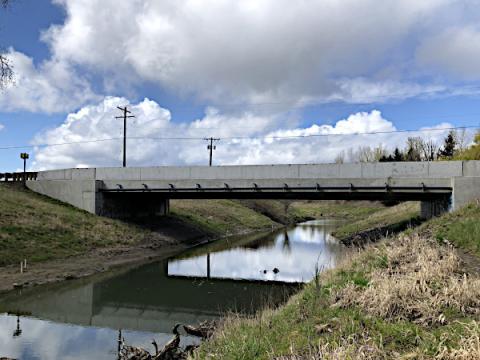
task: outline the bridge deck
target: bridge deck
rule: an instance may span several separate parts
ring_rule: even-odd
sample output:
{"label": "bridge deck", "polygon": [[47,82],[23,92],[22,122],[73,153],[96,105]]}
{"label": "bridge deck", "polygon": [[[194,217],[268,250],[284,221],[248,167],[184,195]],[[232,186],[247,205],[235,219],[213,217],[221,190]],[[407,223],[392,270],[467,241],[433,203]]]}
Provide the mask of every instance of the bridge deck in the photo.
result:
{"label": "bridge deck", "polygon": [[442,210],[458,208],[480,197],[480,161],[439,161],[434,162],[361,163],[349,164],[264,165],[203,167],[199,166],[173,167],[62,169],[53,171],[39,172],[34,181],[27,181],[27,186],[33,190],[96,214],[115,217],[121,215],[148,213],[162,214],[168,211],[168,199],[291,199],[334,200],[370,200],[421,201],[423,214],[428,205]]}

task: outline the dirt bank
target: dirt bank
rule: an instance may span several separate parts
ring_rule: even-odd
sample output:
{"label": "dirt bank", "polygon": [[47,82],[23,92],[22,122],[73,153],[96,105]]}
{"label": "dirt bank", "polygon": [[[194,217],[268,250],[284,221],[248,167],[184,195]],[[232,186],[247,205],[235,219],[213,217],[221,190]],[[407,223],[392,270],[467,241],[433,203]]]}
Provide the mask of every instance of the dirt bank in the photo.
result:
{"label": "dirt bank", "polygon": [[[18,288],[23,288],[85,277],[122,267],[135,266],[150,262],[157,261],[206,242],[218,240],[219,237],[205,232],[201,229],[190,225],[176,218],[166,217],[156,220],[156,224],[151,226],[149,230],[155,232],[155,237],[147,239],[138,244],[109,246],[97,248],[80,255],[70,256],[65,258],[33,263],[27,263],[27,269],[20,274],[20,264],[11,265],[0,267],[0,293],[9,291]],[[235,235],[248,234],[259,230],[244,229],[238,231]]]}
{"label": "dirt bank", "polygon": [[166,257],[186,248],[186,245],[175,245],[171,244],[160,248],[151,248],[148,246],[120,246],[93,250],[83,255],[56,260],[31,264],[27,264],[27,269],[24,273],[20,273],[20,265],[16,266],[11,265],[6,267],[2,267],[0,271],[0,292],[8,291],[18,287],[28,287],[78,278],[89,276],[100,272],[104,272],[116,267],[143,263]]}

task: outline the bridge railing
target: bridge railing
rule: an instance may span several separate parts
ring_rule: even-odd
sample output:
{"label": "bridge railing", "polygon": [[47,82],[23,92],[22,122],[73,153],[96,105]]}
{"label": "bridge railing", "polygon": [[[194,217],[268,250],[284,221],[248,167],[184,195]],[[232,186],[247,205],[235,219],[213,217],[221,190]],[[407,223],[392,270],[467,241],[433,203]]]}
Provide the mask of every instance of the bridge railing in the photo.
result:
{"label": "bridge railing", "polygon": [[22,182],[24,181],[24,177],[25,175],[25,180],[36,180],[37,178],[38,172],[9,172],[5,173],[0,173],[0,181],[7,182]]}

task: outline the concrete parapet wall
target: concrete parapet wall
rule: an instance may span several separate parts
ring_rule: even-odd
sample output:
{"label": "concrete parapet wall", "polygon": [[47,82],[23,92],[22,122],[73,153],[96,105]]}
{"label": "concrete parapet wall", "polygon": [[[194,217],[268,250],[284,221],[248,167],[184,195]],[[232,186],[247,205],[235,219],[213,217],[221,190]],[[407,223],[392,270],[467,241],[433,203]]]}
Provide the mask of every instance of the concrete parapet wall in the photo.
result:
{"label": "concrete parapet wall", "polygon": [[[448,178],[464,176],[480,176],[480,161],[447,161],[443,162],[407,162],[373,163],[330,164],[280,165],[217,166],[211,167],[200,166],[180,167],[112,168],[96,169],[96,180],[174,180],[197,179],[207,180],[212,179],[286,179],[290,178],[301,179],[314,178],[318,179],[339,178],[349,179],[370,178]],[[468,175],[463,173],[468,171]]]}
{"label": "concrete parapet wall", "polygon": [[480,161],[440,161],[436,162],[397,162],[373,163],[323,164],[286,165],[269,165],[215,166],[211,167],[201,166],[174,167],[168,166],[155,167],[109,168],[68,169],[38,172],[38,180],[104,180],[109,181],[136,180],[140,181],[147,180],[185,180],[190,179],[194,180],[225,179],[249,179],[253,180],[262,179],[339,179],[403,178],[449,178],[467,176],[480,176]]}
{"label": "concrete parapet wall", "polygon": [[480,175],[480,161],[463,161],[462,163],[463,167],[463,171],[462,176],[471,177],[479,177]]}

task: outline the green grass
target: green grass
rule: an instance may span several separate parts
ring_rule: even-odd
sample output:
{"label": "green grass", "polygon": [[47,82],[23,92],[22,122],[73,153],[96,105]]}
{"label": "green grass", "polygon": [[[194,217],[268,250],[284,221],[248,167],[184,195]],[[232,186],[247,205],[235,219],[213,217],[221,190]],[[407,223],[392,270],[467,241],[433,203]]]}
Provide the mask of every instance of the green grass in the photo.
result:
{"label": "green grass", "polygon": [[[459,262],[448,260],[451,249],[440,244],[446,239],[479,255],[480,235],[480,208],[478,204],[472,204],[458,211],[426,222],[417,229],[409,230],[388,242],[383,242],[360,253],[339,268],[321,274],[296,295],[286,304],[276,309],[267,309],[252,317],[244,318],[230,314],[211,340],[203,343],[193,357],[197,359],[270,359],[282,356],[286,359],[314,358],[331,359],[365,359],[390,358],[421,359],[438,357],[444,359],[462,358],[469,359],[480,355],[478,348],[480,316],[464,312],[462,305],[455,305],[455,301],[447,301],[447,305],[435,305],[439,299],[433,293],[451,285],[455,289],[455,282],[470,281],[469,289],[457,296],[460,300],[469,292],[478,291],[479,277],[473,274],[467,278],[461,277],[461,268],[450,271],[446,266],[451,263],[461,266]],[[370,289],[385,289],[377,283],[384,282],[389,285],[385,293],[369,293],[372,298],[382,296],[387,300],[391,294],[408,294],[395,279],[399,279],[396,271],[404,276],[399,278],[408,284],[426,282],[431,290],[413,295],[419,312],[431,306],[445,317],[446,321],[433,323],[415,318],[376,316],[374,306],[370,311],[355,304],[358,295]],[[358,222],[351,231],[356,231],[380,224],[384,225],[415,216],[418,210],[418,204],[406,204],[377,212],[368,219]],[[394,301],[399,307],[392,309],[393,313],[409,312],[411,295],[404,295],[404,300]],[[414,248],[400,240],[403,236],[418,236],[422,235]],[[350,294],[350,302],[343,306],[336,306],[336,301],[343,296],[347,298],[351,287],[356,291]],[[439,266],[446,273],[437,275],[439,270],[431,269],[428,261]],[[431,292],[432,299],[429,304],[424,299]],[[433,249],[422,254],[424,246]],[[438,244],[426,238],[441,240]],[[478,296],[472,295],[476,299],[478,307]]]}
{"label": "green grass", "polygon": [[202,230],[215,236],[226,236],[241,233],[266,230],[280,225],[273,221],[268,217],[257,212],[235,201],[229,200],[173,200],[170,205],[171,215],[182,219],[191,223],[202,229]]}
{"label": "green grass", "polygon": [[[368,272],[360,269],[352,269],[348,271],[334,273],[319,289],[312,284],[308,284],[300,293],[292,298],[288,304],[276,310],[267,310],[253,318],[230,317],[212,340],[203,344],[194,357],[198,359],[216,358],[223,359],[270,359],[276,356],[284,356],[292,353],[301,356],[319,353],[319,347],[331,348],[330,354],[338,347],[344,347],[346,339],[352,341],[354,349],[363,343],[379,349],[390,358],[394,354],[405,354],[414,353],[433,358],[445,346],[455,349],[466,332],[466,325],[473,321],[456,316],[463,322],[452,321],[443,327],[427,327],[408,321],[389,321],[377,316],[372,316],[355,307],[344,308],[332,307],[330,299],[331,288],[338,289],[352,283],[362,287],[368,287]],[[327,358],[355,358],[356,352],[352,349],[351,357],[324,357]],[[371,271],[375,268],[368,262]]]}
{"label": "green grass", "polygon": [[385,208],[382,204],[377,202],[357,201],[352,202],[340,201],[297,201],[299,202],[294,202],[289,206],[288,211],[296,217],[303,218],[313,218],[318,219],[323,217],[326,218],[335,218],[347,220],[358,220],[369,216],[385,209]]}
{"label": "green grass", "polygon": [[83,254],[97,248],[126,245],[135,245],[145,241],[164,241],[162,226],[171,219],[176,225],[172,232],[174,239],[177,234],[189,233],[191,227],[196,229],[191,236],[198,237],[218,237],[235,234],[265,230],[280,226],[269,218],[246,207],[235,201],[223,200],[191,201],[185,200],[171,201],[171,214],[159,222],[158,228],[152,227],[156,231],[120,221],[97,216],[11,184],[0,184],[0,266],[16,263],[26,258],[30,262],[39,262]]}
{"label": "green grass", "polygon": [[269,218],[278,223],[285,224],[291,224],[300,222],[307,219],[298,215],[290,211],[291,206],[292,202],[287,200],[237,200],[238,203],[268,217]]}
{"label": "green grass", "polygon": [[138,243],[156,235],[141,228],[114,220],[96,216],[23,189],[15,185],[0,184],[0,266],[16,263],[25,258],[32,262],[36,262],[82,254],[92,249],[115,245],[129,245]]}
{"label": "green grass", "polygon": [[432,220],[420,226],[416,231],[425,236],[429,236],[434,238],[441,242],[448,241],[452,243],[456,246],[468,251],[479,257],[480,257],[480,205],[477,203],[472,203],[462,208],[458,211],[446,214],[441,217]]}
{"label": "green grass", "polygon": [[[387,246],[392,246],[388,244],[376,245],[376,251],[365,251],[349,263],[338,269],[320,275],[318,283],[313,282],[308,284],[285,305],[275,309],[267,309],[252,317],[244,318],[234,315],[228,316],[213,338],[203,344],[193,357],[197,359],[270,359],[283,356],[289,359],[311,358],[320,359],[369,359],[404,358],[420,359],[437,357],[443,352],[456,350],[468,353],[473,350],[463,343],[468,339],[478,339],[479,315],[467,315],[457,308],[442,308],[438,310],[447,318],[445,323],[431,323],[402,318],[398,319],[375,315],[358,305],[336,306],[337,298],[348,297],[347,287],[353,287],[358,294],[367,291],[372,285],[372,277],[375,272],[384,270],[384,274],[390,273],[396,262],[406,254],[402,251],[395,259],[390,259],[386,252]],[[380,276],[395,289],[394,275],[390,280],[384,275]],[[416,306],[422,311],[422,298],[423,294],[419,294]],[[399,311],[408,311],[409,305],[398,303]],[[415,253],[410,253],[409,259],[415,258]],[[366,351],[367,357],[359,356]],[[411,276],[407,270],[406,276]]]}
{"label": "green grass", "polygon": [[339,239],[343,240],[358,233],[367,232],[375,229],[384,228],[390,229],[390,232],[395,231],[398,229],[402,230],[405,225],[411,221],[418,218],[420,213],[420,204],[416,202],[405,202],[391,207],[387,207],[366,215],[359,220],[342,225],[332,234]]}

